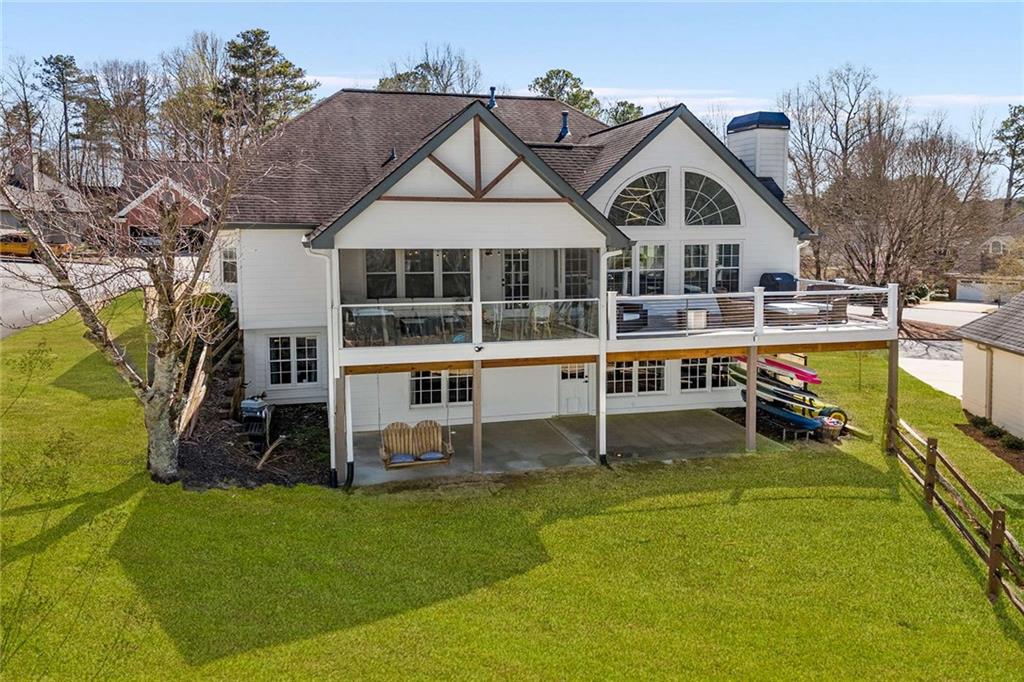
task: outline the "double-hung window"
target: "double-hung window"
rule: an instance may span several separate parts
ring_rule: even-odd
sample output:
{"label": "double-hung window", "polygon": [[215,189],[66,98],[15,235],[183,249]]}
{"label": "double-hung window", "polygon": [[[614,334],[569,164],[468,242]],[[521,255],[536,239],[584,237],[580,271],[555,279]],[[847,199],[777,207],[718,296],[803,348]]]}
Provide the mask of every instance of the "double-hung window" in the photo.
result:
{"label": "double-hung window", "polygon": [[404,281],[405,287],[404,298],[431,298],[435,297],[434,266],[434,254],[432,249],[405,249],[404,254]]}
{"label": "double-hung window", "polygon": [[684,293],[738,292],[740,287],[741,259],[741,245],[737,243],[698,243],[683,245],[683,287]]}
{"label": "double-hung window", "polygon": [[447,298],[467,298],[471,296],[471,249],[446,249],[441,251],[441,269],[442,287],[441,296]]}
{"label": "double-hung window", "polygon": [[632,250],[629,248],[624,248],[621,254],[613,257],[609,259],[607,273],[607,290],[611,291],[615,291],[623,295],[631,295],[633,291],[632,284]]}
{"label": "double-hung window", "polygon": [[237,252],[235,247],[224,247],[221,252],[221,278],[223,283],[228,284],[234,284],[238,282],[237,259]]}
{"label": "double-hung window", "polygon": [[665,293],[665,245],[640,245],[637,251],[637,266],[639,278],[638,287],[638,295],[656,295]]}
{"label": "double-hung window", "polygon": [[296,336],[269,336],[269,381],[272,386],[283,386],[297,384],[311,384],[319,382],[318,359],[318,340],[316,336],[300,335]]}
{"label": "double-hung window", "polygon": [[652,361],[624,362],[618,362],[610,363],[607,372],[607,395],[631,395],[653,393],[663,393],[665,389],[665,360],[653,360]]}
{"label": "double-hung window", "polygon": [[411,406],[448,405],[471,403],[473,399],[473,393],[472,370],[422,371],[412,372],[410,378],[410,402]]}
{"label": "double-hung window", "polygon": [[366,299],[385,299],[398,297],[397,259],[395,250],[375,249],[367,249],[365,253],[366,281]]}
{"label": "double-hung window", "polygon": [[686,359],[681,360],[680,388],[683,392],[730,388],[736,385],[729,373],[729,369],[733,361],[731,357],[724,356],[722,357]]}

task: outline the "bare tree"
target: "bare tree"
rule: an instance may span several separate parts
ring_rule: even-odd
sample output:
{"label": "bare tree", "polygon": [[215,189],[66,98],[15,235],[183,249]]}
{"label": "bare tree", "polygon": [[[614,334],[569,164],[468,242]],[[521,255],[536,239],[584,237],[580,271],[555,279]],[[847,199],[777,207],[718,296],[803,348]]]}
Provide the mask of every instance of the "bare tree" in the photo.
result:
{"label": "bare tree", "polygon": [[182,159],[205,159],[225,154],[225,131],[223,123],[223,104],[217,96],[217,91],[226,76],[223,42],[211,33],[195,32],[186,44],[161,55],[161,78],[163,93],[158,120],[162,133],[157,137],[164,148],[163,153]]}
{"label": "bare tree", "polygon": [[0,99],[0,111],[3,127],[2,133],[4,147],[15,151],[18,155],[27,157],[40,150],[43,132],[45,109],[43,97],[36,85],[31,65],[23,56],[12,56],[8,61],[6,71],[3,75],[3,90]]}
{"label": "bare tree", "polygon": [[731,117],[729,110],[722,102],[710,102],[706,107],[704,113],[699,117],[702,123],[721,140],[725,142],[727,138],[727,127]]}
{"label": "bare tree", "polygon": [[111,131],[116,142],[120,157],[124,159],[135,159],[146,158],[150,151],[150,136],[160,98],[160,85],[156,74],[150,65],[142,61],[128,62],[114,59],[102,62],[93,68],[92,74],[96,84],[97,96],[108,112]]}
{"label": "bare tree", "polygon": [[[117,215],[123,204],[89,198],[89,229],[82,236],[92,259],[87,263],[75,251],[62,255],[49,246],[46,238],[56,230],[77,230],[68,214],[0,184],[0,197],[9,204],[19,223],[40,243],[39,256],[47,274],[39,277],[9,267],[8,274],[49,291],[79,313],[86,329],[85,337],[103,354],[142,405],[148,437],[149,472],[155,481],[172,481],[178,477],[177,459],[179,419],[183,407],[187,351],[196,339],[210,337],[214,316],[195,301],[204,288],[206,271],[233,199],[271,169],[255,164],[259,152],[272,137],[257,126],[246,125],[249,110],[228,105],[224,115],[237,133],[227,136],[224,152],[183,163],[167,154],[125,166],[124,186],[137,188],[130,196],[146,196],[126,215]],[[147,290],[146,325],[150,342],[151,372],[145,370],[145,358],[130,358],[125,347],[116,340],[101,313],[102,300],[136,286]],[[171,140],[197,131],[181,131],[165,120],[157,129]],[[167,140],[155,140],[154,148],[175,149]],[[9,165],[11,156],[5,148],[2,158]],[[117,112],[127,120],[129,112]],[[102,265],[93,264],[98,256]]]}
{"label": "bare tree", "polygon": [[435,46],[425,43],[418,55],[409,56],[401,63],[391,62],[378,82],[377,89],[415,92],[454,93],[468,94],[480,92],[481,70],[478,61],[466,56],[463,50],[455,48],[447,43]]}

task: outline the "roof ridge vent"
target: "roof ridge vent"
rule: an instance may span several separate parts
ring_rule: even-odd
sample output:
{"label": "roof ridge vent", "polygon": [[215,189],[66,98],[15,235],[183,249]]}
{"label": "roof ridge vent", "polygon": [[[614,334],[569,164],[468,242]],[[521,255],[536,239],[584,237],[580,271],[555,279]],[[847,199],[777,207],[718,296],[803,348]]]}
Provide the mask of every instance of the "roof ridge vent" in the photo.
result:
{"label": "roof ridge vent", "polygon": [[560,142],[571,135],[569,127],[569,110],[562,110],[562,120],[561,129],[555,141]]}

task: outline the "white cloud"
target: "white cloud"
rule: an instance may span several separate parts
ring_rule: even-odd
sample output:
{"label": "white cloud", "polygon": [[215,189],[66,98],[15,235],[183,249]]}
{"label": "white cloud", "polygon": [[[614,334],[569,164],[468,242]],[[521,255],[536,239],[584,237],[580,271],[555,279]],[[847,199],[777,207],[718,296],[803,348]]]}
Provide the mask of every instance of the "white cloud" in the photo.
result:
{"label": "white cloud", "polygon": [[1024,103],[1024,95],[1020,94],[1014,95],[988,95],[964,93],[958,94],[934,94],[912,95],[906,98],[912,107],[927,108],[977,107],[982,106],[1018,104]]}
{"label": "white cloud", "polygon": [[[643,107],[646,113],[651,113],[667,106],[682,103],[698,116],[704,115],[710,107],[721,108],[729,115],[733,116],[774,107],[774,100],[766,98],[745,97],[737,96],[734,91],[723,89],[645,89],[599,86],[591,88],[597,97],[604,102],[627,100]],[[533,95],[526,87],[512,91],[517,95]]]}
{"label": "white cloud", "polygon": [[371,88],[375,87],[378,81],[378,77],[360,76],[332,75],[309,75],[308,78],[320,82],[320,94],[330,94],[343,88]]}

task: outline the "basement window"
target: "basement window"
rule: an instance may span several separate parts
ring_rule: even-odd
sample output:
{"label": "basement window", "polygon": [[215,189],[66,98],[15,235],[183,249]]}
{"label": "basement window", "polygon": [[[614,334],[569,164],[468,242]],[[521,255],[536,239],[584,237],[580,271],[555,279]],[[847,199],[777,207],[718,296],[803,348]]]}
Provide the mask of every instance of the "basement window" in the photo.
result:
{"label": "basement window", "polygon": [[300,336],[269,336],[269,383],[273,386],[286,386],[296,384],[315,384],[319,382],[318,361],[318,338],[314,336],[298,335]]}
{"label": "basement window", "polygon": [[410,406],[448,405],[471,403],[473,398],[472,369],[454,369],[443,371],[415,371],[410,374]]}

